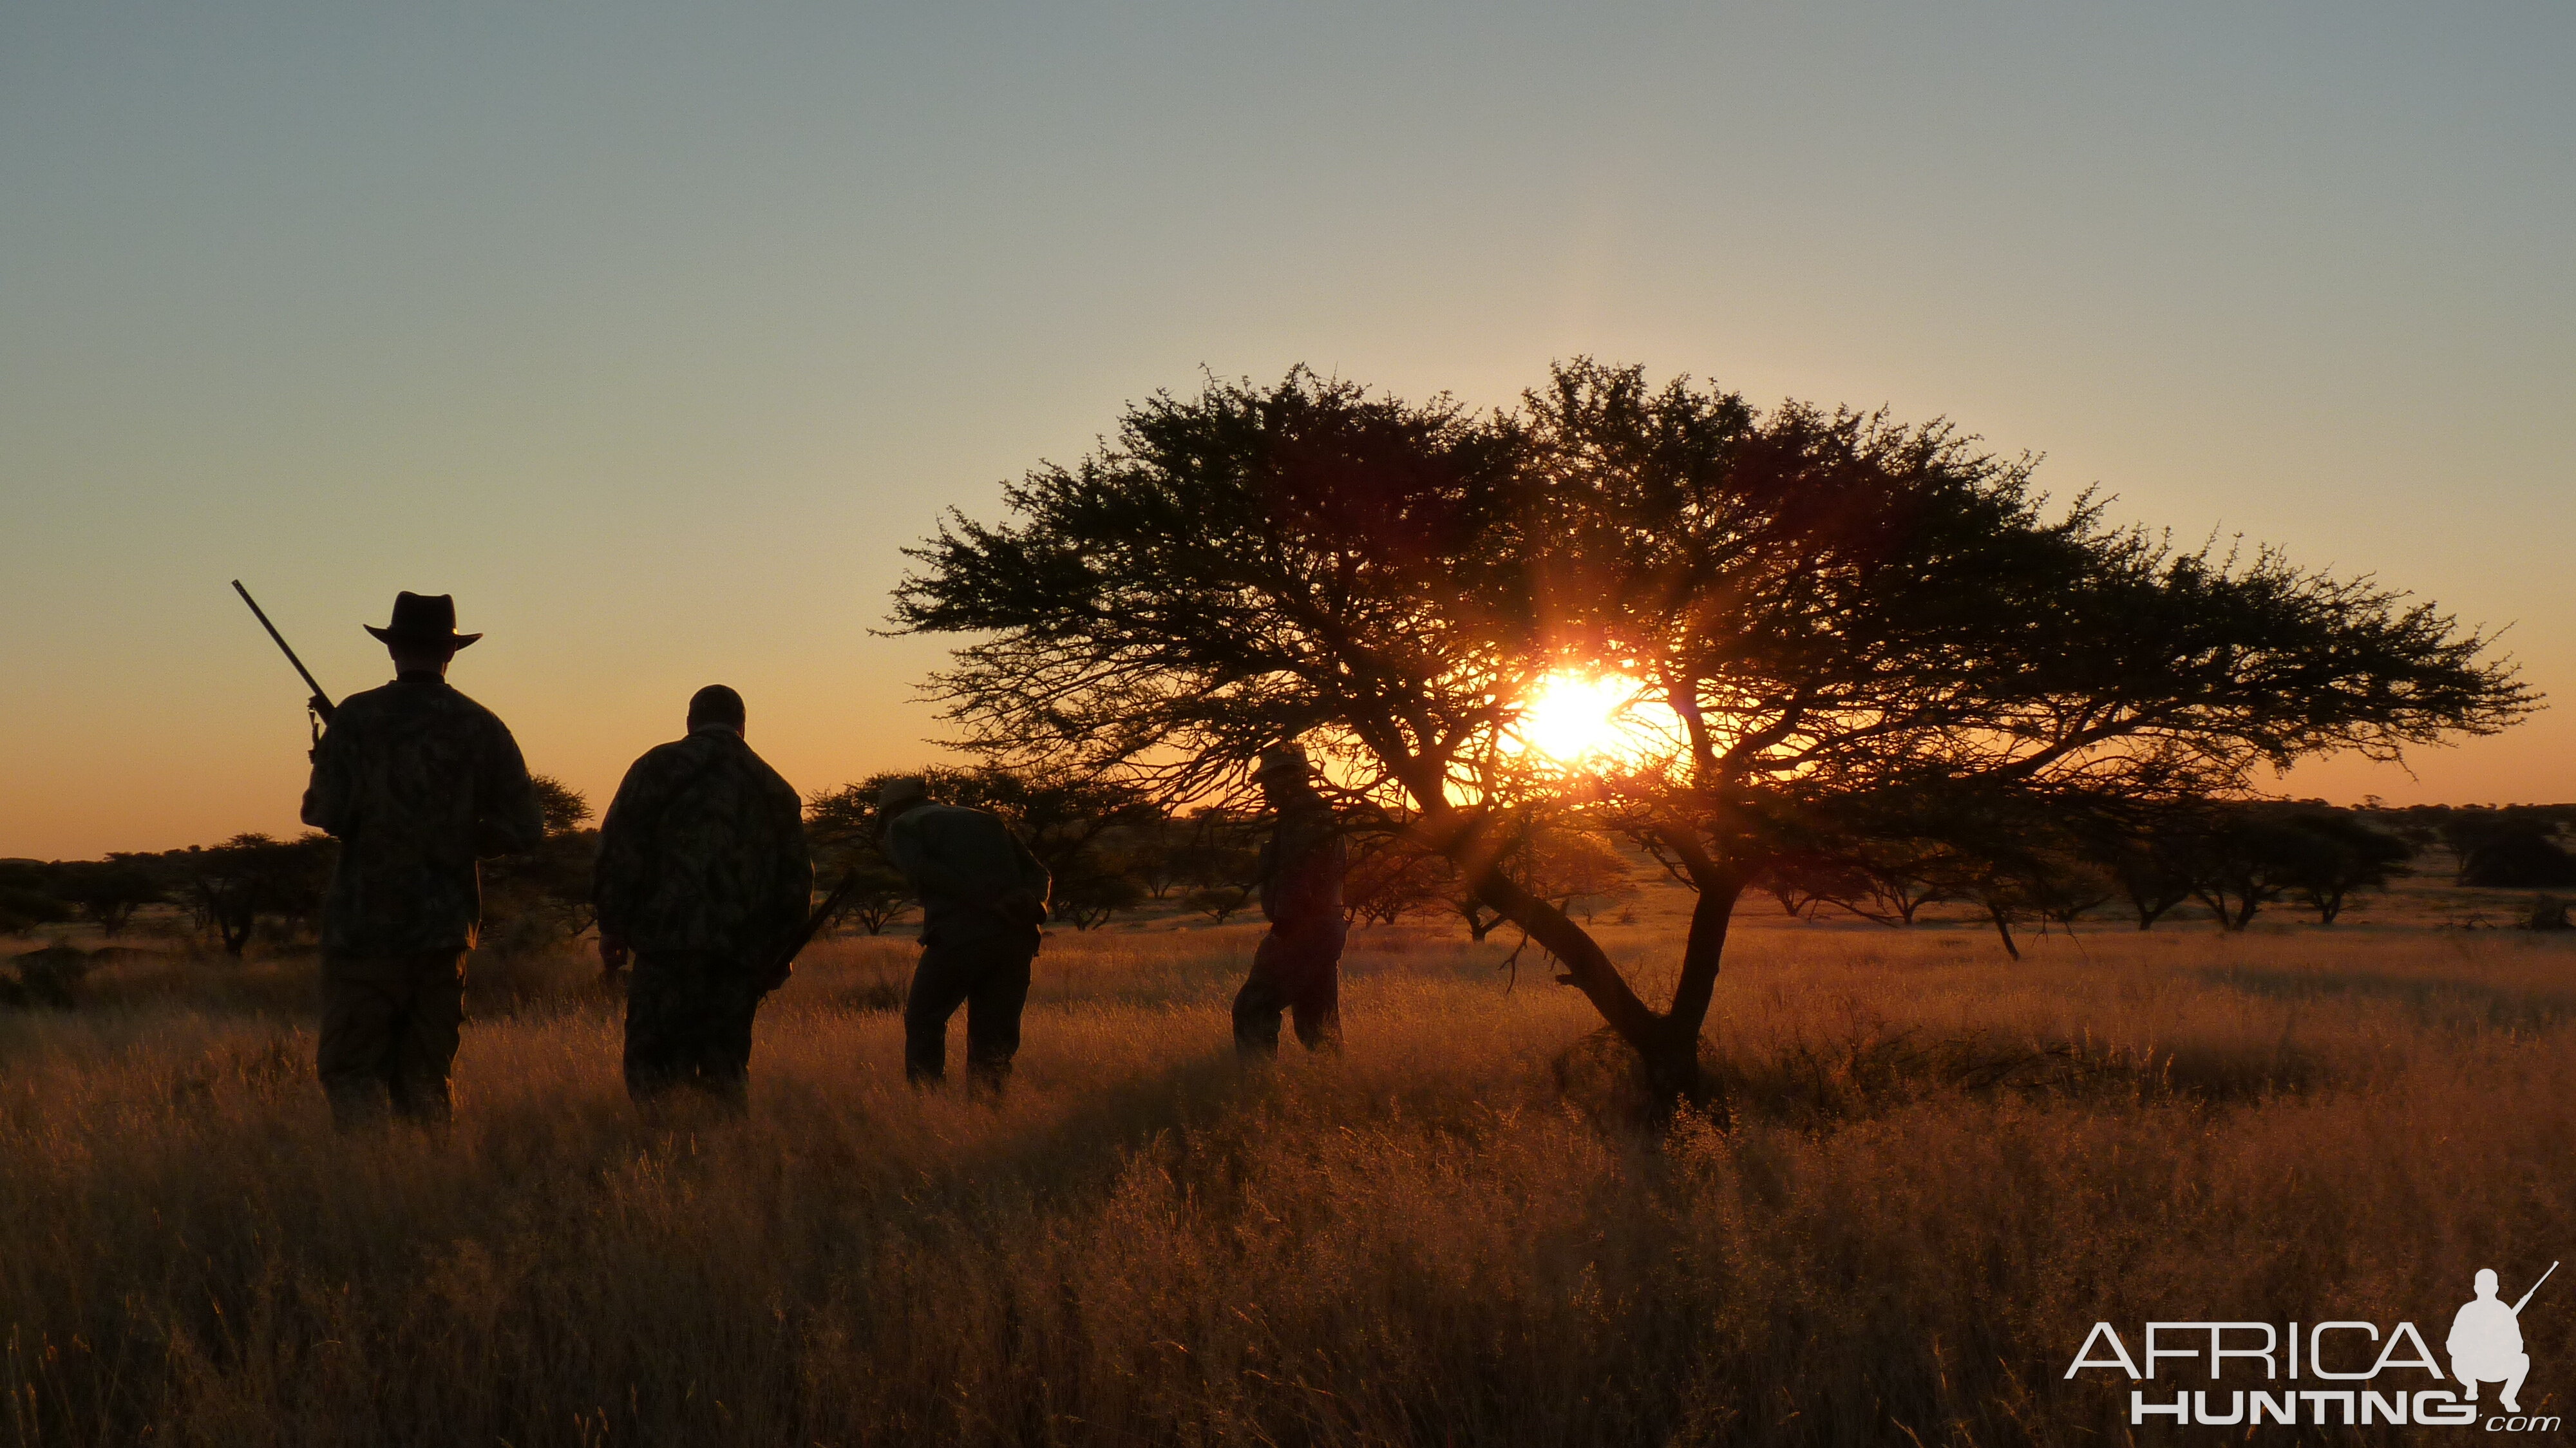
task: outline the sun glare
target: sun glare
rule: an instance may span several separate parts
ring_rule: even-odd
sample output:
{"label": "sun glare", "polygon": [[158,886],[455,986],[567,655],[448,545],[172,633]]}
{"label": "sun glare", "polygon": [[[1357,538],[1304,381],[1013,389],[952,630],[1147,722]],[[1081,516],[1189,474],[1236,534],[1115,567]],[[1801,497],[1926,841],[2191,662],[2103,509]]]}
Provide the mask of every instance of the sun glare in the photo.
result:
{"label": "sun glare", "polygon": [[1519,724],[1519,734],[1528,747],[1552,760],[1569,764],[1613,750],[1622,742],[1625,731],[1623,718],[1634,698],[1635,681],[1613,675],[1552,674],[1546,677],[1532,696]]}

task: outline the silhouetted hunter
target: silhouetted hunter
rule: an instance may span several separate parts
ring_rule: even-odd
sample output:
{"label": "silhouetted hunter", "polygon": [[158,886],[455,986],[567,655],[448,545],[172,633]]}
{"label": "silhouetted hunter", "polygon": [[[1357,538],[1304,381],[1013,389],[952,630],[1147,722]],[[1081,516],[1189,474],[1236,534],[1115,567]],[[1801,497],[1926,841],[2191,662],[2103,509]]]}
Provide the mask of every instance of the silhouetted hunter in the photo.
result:
{"label": "silhouetted hunter", "polygon": [[761,999],[783,981],[789,944],[802,934],[814,878],[803,832],[800,796],[744,742],[745,704],[729,686],[709,685],[689,699],[685,738],[653,747],[630,767],[603,821],[594,880],[601,960],[612,975],[633,955],[623,1065],[630,1096],[643,1107],[679,1085],[696,1088],[739,1111],[745,1103],[754,1014]]}
{"label": "silhouetted hunter", "polygon": [[[2473,1279],[2475,1297],[2458,1310],[2446,1344],[2464,1399],[2475,1403],[2480,1381],[2501,1382],[2501,1404],[2508,1413],[2521,1413],[2517,1398],[2531,1366],[2517,1318],[2541,1284],[2536,1281],[2520,1300],[2509,1305],[2499,1300],[2499,1275],[2492,1269],[2481,1268]],[[2554,1262],[2540,1281],[2553,1274],[2558,1264]]]}
{"label": "silhouetted hunter", "polygon": [[452,598],[402,592],[386,628],[366,627],[387,645],[398,675],[392,683],[342,700],[316,745],[301,818],[342,842],[322,917],[324,1009],[317,1065],[337,1123],[345,1129],[381,1118],[387,1106],[409,1118],[443,1124],[452,1113],[449,1079],[463,1015],[464,960],[475,943],[481,910],[476,859],[533,850],[543,833],[538,799],[518,746],[500,719],[443,681],[451,657],[482,635],[456,633]]}
{"label": "silhouetted hunter", "polygon": [[962,1003],[967,1007],[968,1066],[974,1085],[997,1092],[1007,1080],[1020,1039],[1020,1021],[1052,885],[1050,874],[1003,822],[985,811],[930,801],[924,781],[907,777],[890,782],[879,791],[887,855],[909,879],[924,906],[923,949],[905,1006],[906,1077],[917,1083],[945,1078],[947,1022]]}
{"label": "silhouetted hunter", "polygon": [[1309,1050],[1339,1050],[1338,966],[1348,932],[1342,894],[1348,851],[1328,805],[1314,787],[1309,761],[1302,747],[1290,744],[1263,751],[1255,774],[1276,814],[1276,825],[1259,858],[1260,900],[1271,927],[1257,947],[1249,976],[1233,1004],[1233,1023],[1238,1052],[1248,1058],[1276,1055],[1283,1009],[1292,1013],[1297,1037]]}

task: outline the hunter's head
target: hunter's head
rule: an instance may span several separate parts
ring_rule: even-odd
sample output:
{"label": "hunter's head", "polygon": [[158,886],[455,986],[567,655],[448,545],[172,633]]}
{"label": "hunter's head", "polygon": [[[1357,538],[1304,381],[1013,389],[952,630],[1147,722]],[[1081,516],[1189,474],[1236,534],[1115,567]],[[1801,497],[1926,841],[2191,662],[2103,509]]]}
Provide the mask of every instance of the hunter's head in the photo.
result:
{"label": "hunter's head", "polygon": [[1289,743],[1262,750],[1253,775],[1273,804],[1289,795],[1309,789],[1311,785],[1311,768],[1306,751],[1298,744]]}
{"label": "hunter's head", "polygon": [[442,676],[456,652],[478,640],[482,634],[459,634],[455,629],[456,612],[451,595],[421,595],[405,591],[398,593],[387,627],[365,626],[369,633],[386,644],[399,675],[429,674]]}
{"label": "hunter's head", "polygon": [[687,731],[692,734],[708,730],[728,731],[737,735],[744,734],[747,716],[745,704],[738,692],[726,685],[712,684],[698,690],[689,701],[686,722]]}
{"label": "hunter's head", "polygon": [[878,799],[878,814],[881,819],[889,822],[915,808],[931,803],[926,780],[917,776],[903,776],[888,781],[881,786]]}

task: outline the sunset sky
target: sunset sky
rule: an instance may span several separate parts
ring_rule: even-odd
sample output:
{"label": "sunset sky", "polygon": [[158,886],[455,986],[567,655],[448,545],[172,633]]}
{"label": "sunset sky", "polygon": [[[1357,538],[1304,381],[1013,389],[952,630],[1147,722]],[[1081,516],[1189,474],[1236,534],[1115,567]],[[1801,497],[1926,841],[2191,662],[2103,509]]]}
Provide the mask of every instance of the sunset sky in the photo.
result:
{"label": "sunset sky", "polygon": [[305,750],[300,687],[226,585],[240,576],[337,694],[385,679],[380,624],[397,589],[454,593],[474,646],[451,679],[508,720],[532,764],[604,800],[635,753],[676,733],[691,689],[728,681],[749,699],[752,741],[802,790],[929,758],[934,715],[912,697],[939,646],[875,637],[907,544],[951,504],[989,518],[1002,479],[1087,449],[1127,399],[1306,364],[1397,392],[1502,404],[1576,353],[1712,378],[1766,404],[1787,396],[1950,418],[2003,451],[2035,450],[2060,493],[2100,483],[2124,518],[2281,544],[2302,561],[2373,574],[2493,626],[2559,707],[2507,734],[2391,769],[2328,762],[2285,783],[2336,800],[2576,800],[2576,440],[2576,6],[2553,4],[1481,5],[165,4],[15,0],[0,9],[0,597],[0,856],[72,857],[292,830]]}

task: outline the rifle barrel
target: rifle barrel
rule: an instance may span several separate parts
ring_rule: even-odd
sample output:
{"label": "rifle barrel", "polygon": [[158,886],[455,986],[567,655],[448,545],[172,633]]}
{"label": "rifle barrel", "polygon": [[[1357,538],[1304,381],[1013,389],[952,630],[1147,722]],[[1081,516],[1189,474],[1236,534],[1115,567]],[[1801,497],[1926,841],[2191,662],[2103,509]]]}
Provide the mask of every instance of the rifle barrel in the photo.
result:
{"label": "rifle barrel", "polygon": [[789,978],[795,960],[825,924],[840,910],[859,883],[859,872],[853,868],[846,871],[820,907],[810,913],[802,926],[774,959],[770,974],[771,988]]}
{"label": "rifle barrel", "polygon": [[2554,1260],[2551,1265],[2513,1307],[2513,1311],[2516,1316],[2560,1264]]}
{"label": "rifle barrel", "polygon": [[311,690],[314,697],[322,701],[327,715],[330,703],[328,695],[240,581],[232,580],[233,586]]}
{"label": "rifle barrel", "polygon": [[795,944],[789,955],[791,962],[795,953],[800,952],[832,917],[837,914],[855,890],[859,880],[858,871],[854,868],[845,871],[841,878],[827,895],[823,904],[812,912],[796,938]]}

